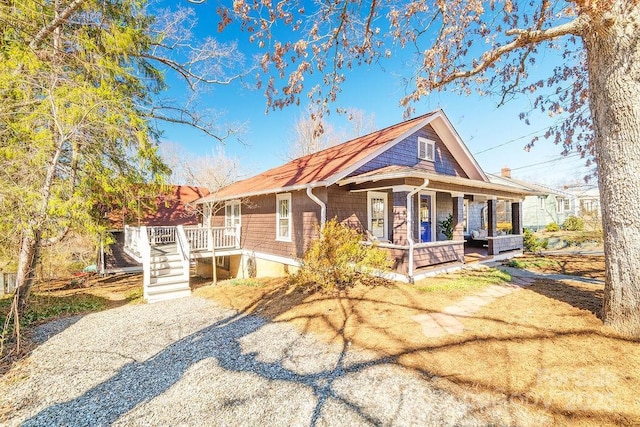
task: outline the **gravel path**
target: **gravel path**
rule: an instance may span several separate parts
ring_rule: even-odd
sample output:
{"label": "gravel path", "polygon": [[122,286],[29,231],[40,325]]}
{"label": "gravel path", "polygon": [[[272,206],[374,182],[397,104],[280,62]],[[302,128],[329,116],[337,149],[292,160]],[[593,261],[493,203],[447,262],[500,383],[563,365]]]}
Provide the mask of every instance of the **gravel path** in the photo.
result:
{"label": "gravel path", "polygon": [[371,353],[325,344],[308,335],[302,335],[287,324],[270,323],[257,316],[242,316],[202,299],[191,297],[149,305],[129,306],[49,323],[36,330],[36,337],[41,343],[22,367],[0,379],[0,408],[10,408],[9,419],[0,420],[2,424],[33,426],[170,425],[269,426],[350,425],[481,425],[473,416],[474,408],[435,387],[431,380]]}

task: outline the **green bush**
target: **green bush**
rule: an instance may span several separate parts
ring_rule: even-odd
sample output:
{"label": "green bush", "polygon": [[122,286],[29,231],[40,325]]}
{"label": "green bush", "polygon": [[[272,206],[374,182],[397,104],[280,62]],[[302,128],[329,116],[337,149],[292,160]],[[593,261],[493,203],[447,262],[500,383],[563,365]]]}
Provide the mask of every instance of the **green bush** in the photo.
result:
{"label": "green bush", "polygon": [[359,282],[363,274],[376,269],[388,269],[391,264],[387,252],[372,245],[363,244],[362,235],[356,231],[340,223],[335,218],[326,223],[318,238],[304,254],[301,267],[291,279],[292,283],[299,286],[327,291],[342,290]]}
{"label": "green bush", "polygon": [[584,223],[583,219],[575,216],[570,216],[564,221],[563,225],[563,229],[567,230],[568,231],[582,231],[584,228]]}
{"label": "green bush", "polygon": [[523,240],[524,250],[530,252],[538,252],[542,250],[547,248],[548,243],[548,239],[539,239],[528,229],[524,230]]}
{"label": "green bush", "polygon": [[441,228],[442,233],[445,235],[448,240],[452,240],[453,238],[453,215],[450,213],[446,219],[439,222],[438,223]]}
{"label": "green bush", "polygon": [[556,222],[552,222],[546,226],[546,231],[549,232],[555,232],[560,231],[561,228],[560,227]]}

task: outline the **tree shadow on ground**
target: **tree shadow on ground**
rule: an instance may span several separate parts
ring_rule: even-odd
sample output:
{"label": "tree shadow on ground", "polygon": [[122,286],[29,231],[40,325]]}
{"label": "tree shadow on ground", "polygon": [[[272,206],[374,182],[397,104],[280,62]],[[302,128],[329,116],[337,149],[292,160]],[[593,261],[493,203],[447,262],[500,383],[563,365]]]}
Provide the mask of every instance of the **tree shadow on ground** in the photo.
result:
{"label": "tree shadow on ground", "polygon": [[[380,327],[366,315],[372,304],[378,305],[380,317],[393,308],[419,309],[420,305],[409,291],[404,292],[404,300],[392,303],[380,299],[374,288],[356,297],[345,295],[338,298],[342,321],[336,322],[328,313],[321,315],[306,312],[285,320],[277,320],[292,308],[309,305],[308,293],[282,286],[269,290],[256,299],[249,301],[239,313],[221,319],[199,331],[168,346],[148,360],[128,363],[110,378],[75,399],[50,406],[26,421],[23,425],[104,425],[113,423],[137,406],[150,401],[166,392],[184,376],[189,368],[206,359],[213,359],[225,371],[252,374],[270,381],[279,381],[303,386],[315,396],[315,406],[308,416],[310,426],[324,421],[322,415],[329,402],[338,403],[357,415],[363,423],[378,425],[389,423],[334,388],[336,381],[375,366],[391,364],[405,366],[423,375],[435,389],[440,387],[431,379],[439,377],[461,386],[506,395],[506,400],[521,399],[523,404],[573,420],[596,419],[614,423],[633,416],[621,411],[617,413],[589,409],[586,405],[568,409],[550,398],[546,401],[524,391],[528,386],[534,387],[549,366],[538,351],[527,357],[527,363],[539,369],[538,377],[531,376],[526,386],[511,386],[509,382],[502,386],[474,379],[474,374],[452,374],[442,365],[433,371],[428,359],[440,356],[438,363],[446,363],[453,351],[468,356],[468,363],[477,365],[484,348],[494,349],[490,359],[507,357],[514,368],[522,363],[518,352],[509,349],[530,343],[539,349],[554,347],[558,341],[579,336],[600,336],[597,331],[577,328],[569,331],[551,330],[524,321],[483,314],[473,317],[475,321],[494,325],[507,332],[492,336],[481,332],[417,343],[404,343],[405,347],[394,353],[382,351],[348,328],[354,321],[374,323],[368,326],[391,341],[401,342],[395,330]],[[331,367],[303,373],[289,366],[283,358],[265,360],[256,352],[247,352],[242,341],[270,323],[296,321],[316,321],[322,316],[339,343]],[[376,351],[377,355],[362,362],[349,359],[349,346],[352,342],[362,348]],[[534,292],[553,298],[560,292],[538,289]],[[484,406],[484,410],[495,411],[503,402]],[[615,337],[602,337],[615,342],[610,345],[618,345]],[[472,408],[465,416],[474,417]],[[501,375],[514,375],[503,371]],[[317,300],[333,298],[328,296]]]}
{"label": "tree shadow on ground", "polygon": [[566,303],[574,307],[584,310],[588,310],[601,320],[601,311],[604,294],[604,286],[574,281],[570,281],[538,280],[531,285],[527,289],[556,300]]}
{"label": "tree shadow on ground", "polygon": [[[148,360],[128,363],[106,381],[97,385],[75,399],[50,406],[26,421],[23,425],[28,426],[53,425],[105,425],[112,424],[129,411],[141,404],[147,402],[164,393],[181,379],[189,368],[206,359],[215,359],[219,366],[227,371],[252,373],[268,380],[291,382],[308,387],[315,395],[317,403],[310,417],[310,425],[315,425],[320,418],[324,406],[329,399],[338,402],[357,414],[365,422],[378,425],[381,421],[361,410],[359,406],[333,391],[332,383],[347,374],[359,371],[374,364],[389,363],[390,359],[380,358],[373,362],[345,363],[348,346],[346,341],[338,353],[332,368],[312,373],[300,373],[284,367],[281,360],[270,362],[260,361],[256,353],[247,353],[243,351],[241,340],[269,323],[265,318],[240,312],[224,318],[201,330],[168,346]],[[281,288],[275,290],[252,306],[251,311],[268,313],[272,317],[279,310],[288,310],[287,306],[279,307],[277,303],[285,289]],[[290,304],[296,304],[289,298]]]}

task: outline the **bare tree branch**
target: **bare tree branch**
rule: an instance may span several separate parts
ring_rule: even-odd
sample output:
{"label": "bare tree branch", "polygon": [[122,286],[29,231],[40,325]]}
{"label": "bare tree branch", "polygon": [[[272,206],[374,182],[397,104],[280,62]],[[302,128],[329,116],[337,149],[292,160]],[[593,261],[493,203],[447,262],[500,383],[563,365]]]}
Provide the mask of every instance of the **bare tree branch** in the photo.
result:
{"label": "bare tree branch", "polygon": [[45,38],[50,35],[53,31],[65,22],[69,17],[77,8],[81,6],[84,0],[75,0],[70,4],[59,14],[46,26],[41,29],[34,37],[30,43],[29,48],[33,50],[37,49]]}
{"label": "bare tree branch", "polygon": [[518,49],[529,45],[538,43],[545,40],[549,40],[566,35],[580,35],[587,26],[588,22],[586,16],[582,15],[567,23],[559,25],[545,30],[537,30],[515,29],[508,30],[504,33],[509,36],[517,35],[516,39],[509,43],[491,51],[486,52],[483,56],[482,61],[477,66],[470,70],[453,73],[439,81],[435,83],[433,87],[437,88],[448,84],[455,80],[468,78],[481,73],[505,55]]}

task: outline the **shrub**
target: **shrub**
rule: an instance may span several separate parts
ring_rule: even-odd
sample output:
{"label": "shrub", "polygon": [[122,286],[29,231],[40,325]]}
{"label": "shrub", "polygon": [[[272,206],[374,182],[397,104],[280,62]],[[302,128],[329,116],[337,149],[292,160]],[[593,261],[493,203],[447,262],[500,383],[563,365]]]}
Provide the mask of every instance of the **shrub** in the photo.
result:
{"label": "shrub", "polygon": [[564,221],[563,225],[563,229],[567,230],[568,231],[582,231],[584,228],[584,223],[583,219],[575,216],[570,216]]}
{"label": "shrub", "polygon": [[441,221],[438,223],[441,228],[442,233],[445,235],[448,240],[452,240],[453,238],[453,215],[450,213],[446,219]]}
{"label": "shrub", "polygon": [[555,232],[560,231],[560,227],[556,222],[552,222],[546,226],[546,231],[549,232]]}
{"label": "shrub", "polygon": [[501,221],[497,222],[497,230],[505,232],[507,234],[512,234],[512,227],[511,222],[510,222]]}
{"label": "shrub", "polygon": [[326,222],[319,238],[314,241],[311,246],[304,254],[301,267],[291,279],[292,283],[299,286],[314,288],[319,288],[326,291],[341,290],[353,285],[360,281],[362,274],[375,269],[388,269],[391,263],[387,252],[373,245],[365,245],[362,241],[362,235],[356,231],[340,223],[335,219]]}
{"label": "shrub", "polygon": [[538,252],[542,250],[547,248],[548,242],[546,239],[539,239],[528,229],[524,230],[523,240],[524,250],[530,252]]}

